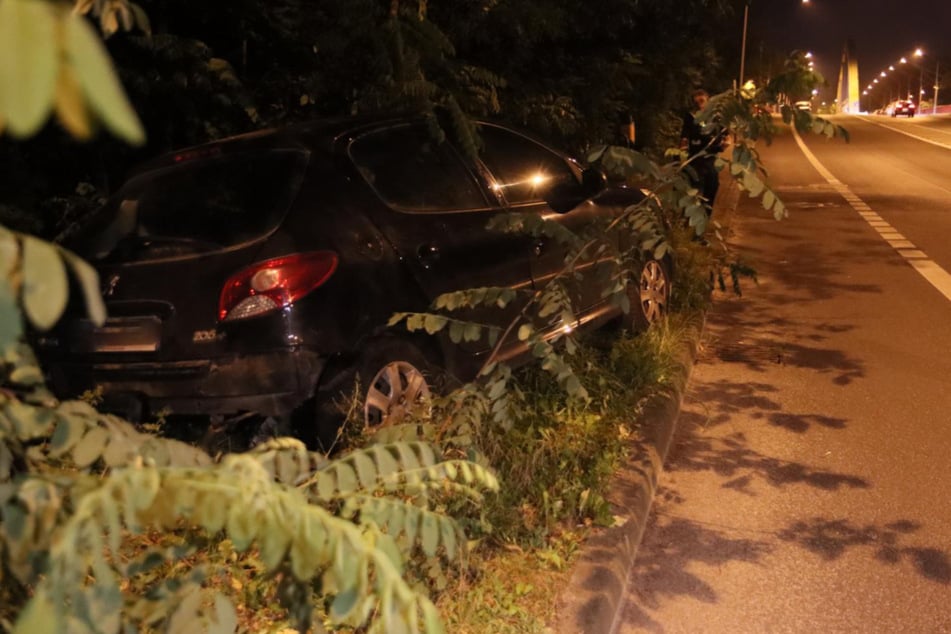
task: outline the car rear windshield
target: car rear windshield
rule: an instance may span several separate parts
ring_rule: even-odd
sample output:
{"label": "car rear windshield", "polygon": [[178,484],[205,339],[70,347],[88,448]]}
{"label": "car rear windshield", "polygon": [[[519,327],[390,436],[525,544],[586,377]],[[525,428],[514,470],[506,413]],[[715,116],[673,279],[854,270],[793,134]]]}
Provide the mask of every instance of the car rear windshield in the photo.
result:
{"label": "car rear windshield", "polygon": [[74,243],[74,248],[87,257],[100,260],[122,249],[120,259],[142,260],[201,253],[231,247],[267,235],[279,225],[300,189],[308,159],[307,152],[299,150],[268,150],[221,155],[214,158],[194,159],[138,176],[122,187],[97,217],[81,230]]}

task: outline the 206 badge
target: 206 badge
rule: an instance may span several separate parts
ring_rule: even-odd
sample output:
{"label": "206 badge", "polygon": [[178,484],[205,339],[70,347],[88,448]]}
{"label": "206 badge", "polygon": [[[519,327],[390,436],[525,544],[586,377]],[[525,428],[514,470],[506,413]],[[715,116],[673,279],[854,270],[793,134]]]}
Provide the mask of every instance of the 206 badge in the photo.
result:
{"label": "206 badge", "polygon": [[214,329],[207,330],[198,330],[193,333],[193,343],[207,343],[212,342],[218,339],[219,333]]}

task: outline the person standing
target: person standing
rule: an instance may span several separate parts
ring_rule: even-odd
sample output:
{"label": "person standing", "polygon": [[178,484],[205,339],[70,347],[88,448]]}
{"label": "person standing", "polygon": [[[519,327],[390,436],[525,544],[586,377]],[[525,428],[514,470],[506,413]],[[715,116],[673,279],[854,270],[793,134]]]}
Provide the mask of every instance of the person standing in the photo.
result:
{"label": "person standing", "polygon": [[696,119],[696,115],[704,109],[709,101],[709,95],[704,89],[697,89],[692,95],[694,109],[684,114],[682,126],[680,148],[688,153],[688,164],[686,169],[693,185],[699,189],[708,206],[707,211],[708,215],[712,214],[712,210],[719,187],[719,175],[716,165],[717,154],[724,149],[724,133],[711,134],[704,132],[703,127]]}

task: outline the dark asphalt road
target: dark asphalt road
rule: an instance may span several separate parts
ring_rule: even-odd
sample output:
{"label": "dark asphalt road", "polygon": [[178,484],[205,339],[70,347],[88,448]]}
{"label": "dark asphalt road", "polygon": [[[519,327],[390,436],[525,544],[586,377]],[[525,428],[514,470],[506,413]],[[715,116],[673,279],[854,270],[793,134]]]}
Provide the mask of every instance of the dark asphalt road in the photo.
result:
{"label": "dark asphalt road", "polygon": [[747,284],[744,298],[720,297],[716,302],[680,419],[676,438],[634,570],[619,632],[951,632],[951,274],[951,119],[842,118],[836,119],[853,133],[851,145],[812,136],[803,139],[819,164],[810,163],[789,133],[762,151],[772,182],[790,208],[790,218],[778,223],[751,202],[742,202],[732,224],[732,243],[759,269],[760,285]]}

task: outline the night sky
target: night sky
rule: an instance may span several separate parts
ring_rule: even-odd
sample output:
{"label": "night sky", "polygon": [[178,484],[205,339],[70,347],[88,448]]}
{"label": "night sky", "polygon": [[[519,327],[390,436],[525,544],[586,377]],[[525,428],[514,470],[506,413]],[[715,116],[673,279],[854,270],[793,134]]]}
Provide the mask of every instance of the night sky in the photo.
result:
{"label": "night sky", "polygon": [[750,41],[765,39],[768,47],[788,51],[797,49],[813,51],[818,69],[833,87],[837,81],[843,44],[850,37],[855,43],[862,89],[881,71],[921,46],[927,55],[921,60],[933,77],[936,54],[947,57],[951,52],[951,0],[811,0],[806,6],[799,0],[753,0],[750,10]]}

